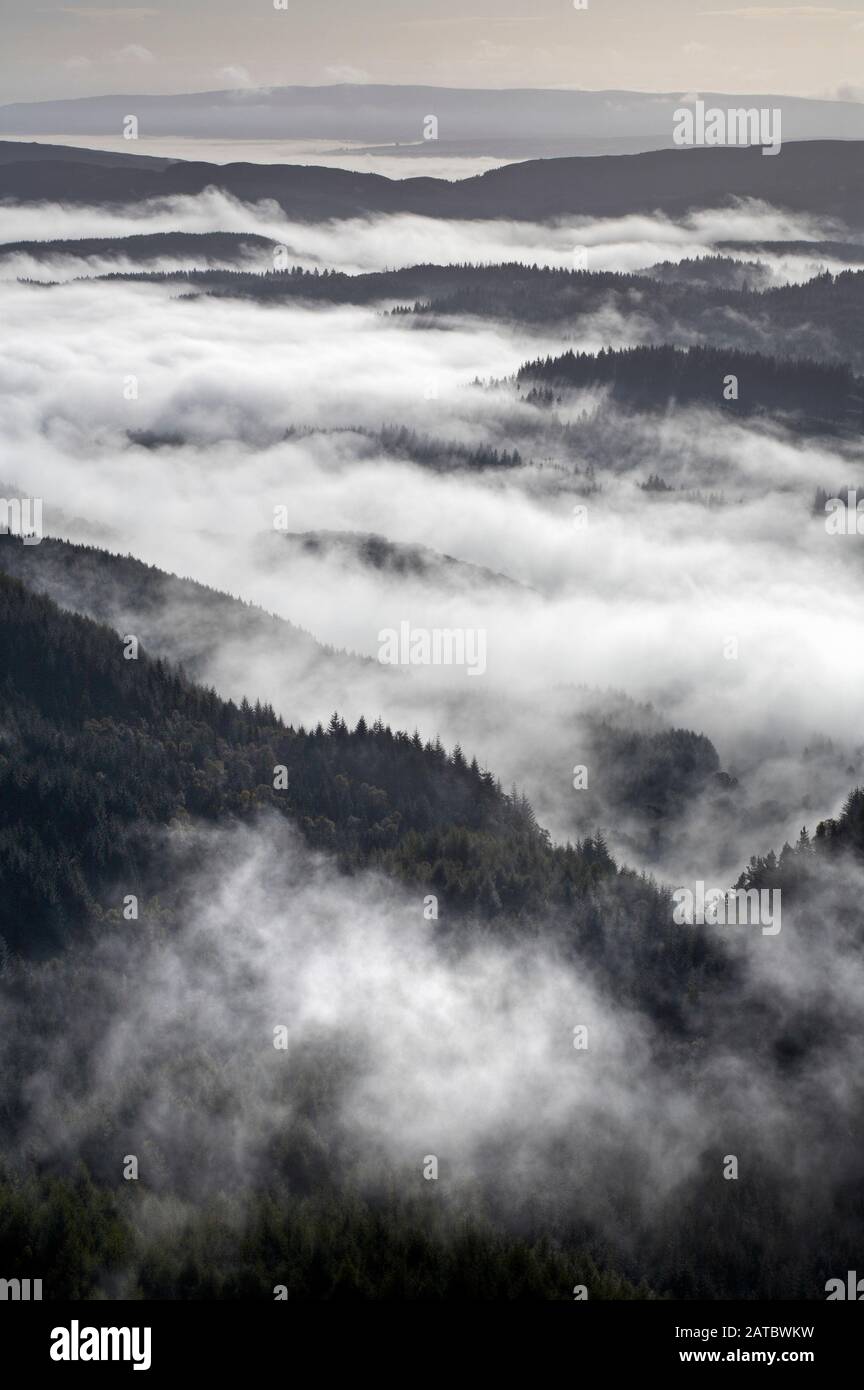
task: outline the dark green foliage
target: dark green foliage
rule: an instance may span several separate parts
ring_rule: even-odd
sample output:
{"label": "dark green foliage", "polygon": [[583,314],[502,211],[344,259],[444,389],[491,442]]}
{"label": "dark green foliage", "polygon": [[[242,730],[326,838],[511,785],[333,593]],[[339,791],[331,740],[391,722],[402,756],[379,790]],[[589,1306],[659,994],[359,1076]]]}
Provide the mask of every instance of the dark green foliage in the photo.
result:
{"label": "dark green foliage", "polygon": [[[176,820],[218,824],[274,812],[292,817],[311,845],[326,849],[346,873],[369,865],[441,895],[448,907],[441,945],[493,931],[526,942],[537,936],[601,980],[607,995],[658,1024],[664,1065],[686,1077],[692,1051],[722,1043],[730,1029],[749,1040],[765,1086],[798,1076],[804,1051],[824,1037],[824,1024],[742,990],[733,961],[709,933],[672,928],[670,896],[649,879],[617,867],[599,828],[574,845],[553,846],[519,791],[508,794],[469,756],[362,719],[350,730],[337,712],[313,732],[287,726],[266,706],[224,701],[143,652],[126,662],[118,633],[65,611],[4,574],[0,579],[0,857],[5,889],[2,908],[4,992],[49,1040],[62,1039],[64,1010],[84,1020],[97,997],[87,930],[110,959],[111,938],[97,935],[121,891],[159,889],[156,830]],[[309,1103],[267,1158],[267,1172],[290,1186],[232,1193],[177,1210],[158,1237],[138,1215],[142,1187],[85,1175],[12,1175],[0,1187],[0,1247],[7,1277],[42,1277],[49,1296],[272,1298],[274,1284],[286,1284],[291,1298],[571,1298],[574,1283],[588,1283],[591,1297],[644,1297],[643,1270],[652,1288],[682,1297],[819,1296],[825,1249],[845,1260],[862,1228],[841,1167],[833,1189],[848,1240],[832,1207],[812,1214],[812,1238],[797,1242],[802,1205],[813,1197],[754,1157],[748,1184],[718,1181],[716,1154],[685,1194],[657,1213],[627,1213],[628,1241],[606,1243],[588,1221],[577,1229],[554,1202],[536,1219],[493,1211],[430,1213],[429,1203],[394,1201],[385,1191],[362,1199],[338,1183],[345,1157],[325,1122],[330,1069],[310,1057]],[[688,731],[663,732],[632,745],[610,730],[622,767],[637,770],[646,799],[676,798],[691,779],[709,781],[719,774],[711,743]],[[797,865],[864,851],[864,792],[854,791],[837,821],[821,822],[814,839],[750,865],[750,875],[771,882]],[[2,1128],[16,1146],[27,1136],[28,1040],[10,1039],[4,1055]],[[208,1058],[180,1058],[174,1086],[192,1133],[222,1095]],[[81,1144],[92,1172],[105,1142],[94,1130]],[[273,790],[273,767],[284,762],[290,775],[286,793]],[[92,1038],[79,1026],[83,1087]],[[16,953],[54,957],[35,966],[11,959]],[[749,1142],[723,1131],[722,1143],[734,1152]],[[608,1189],[626,1186],[626,1154]],[[131,949],[147,953],[152,938],[141,931]],[[204,1169],[187,1173],[187,1185],[203,1182]],[[172,931],[170,903],[157,921]]]}
{"label": "dark green foliage", "polygon": [[114,1295],[135,1250],[135,1235],[113,1191],[95,1185],[82,1167],[73,1178],[0,1176],[0,1264],[5,1278],[43,1279],[43,1299],[87,1299],[99,1292],[109,1297]]}
{"label": "dark green foliage", "polygon": [[[327,432],[349,434],[354,437],[359,457],[387,456],[407,460],[438,472],[451,471],[466,471],[479,472],[489,469],[518,468],[524,461],[517,450],[500,450],[482,445],[473,448],[454,442],[438,439],[404,426],[384,425],[376,431],[360,427],[336,429]],[[309,428],[300,428],[292,426],[285,433],[285,439],[300,439],[320,431]]]}
{"label": "dark green foliage", "polygon": [[[311,845],[340,853],[346,865],[392,862],[407,876],[418,867],[404,852],[406,837],[456,826],[471,845],[483,833],[515,846],[535,840],[547,852],[546,842],[523,811],[500,792],[489,775],[450,759],[439,744],[424,746],[379,724],[352,732],[335,716],[326,732],[287,728],[267,706],[229,703],[189,682],[179,671],[140,652],[137,660],[125,660],[122,637],[91,620],[64,612],[4,574],[0,578],[0,860],[8,886],[0,907],[0,932],[10,949],[38,954],[61,945],[68,930],[91,916],[108,884],[122,880],[125,893],[147,887],[152,844],[142,828],[189,816],[209,821],[248,816],[268,806],[295,817]],[[463,898],[471,899],[486,875],[467,855],[452,874],[460,880]],[[288,790],[273,790],[275,767],[288,767]],[[510,855],[500,854],[501,874]]]}
{"label": "dark green foliage", "polygon": [[[760,354],[697,346],[687,350],[665,345],[601,351],[597,354],[571,351],[524,364],[517,374],[517,382],[559,389],[609,387],[615,403],[628,409],[666,411],[670,405],[699,405],[744,416],[776,417],[785,413],[796,417],[799,426],[831,432],[837,427],[860,432],[864,423],[864,394],[861,381],[845,366],[832,363],[769,357]],[[738,399],[725,399],[724,381],[731,374],[738,382]]]}
{"label": "dark green foliage", "polygon": [[469,315],[564,328],[602,312],[651,326],[653,339],[687,345],[698,339],[715,347],[764,352],[766,342],[780,355],[787,355],[792,344],[797,355],[848,361],[864,369],[859,326],[864,308],[864,271],[854,270],[822,274],[804,283],[753,289],[739,267],[732,273],[726,261],[713,274],[705,273],[703,260],[695,276],[692,262],[639,274],[558,269],[520,263],[488,265],[421,265],[399,270],[352,275],[336,271],[305,271],[299,267],[260,274],[222,270],[180,271],[157,275],[134,273],[106,277],[112,279],[160,280],[172,284],[187,284],[194,293],[247,297],[268,304],[292,299],[307,302],[366,304],[400,299],[404,304],[392,312],[411,316],[414,323],[432,323],[440,317]]}
{"label": "dark green foliage", "polygon": [[585,1284],[590,1299],[650,1299],[653,1293],[599,1267],[587,1251],[544,1238],[503,1234],[481,1218],[449,1214],[434,1202],[384,1200],[376,1205],[352,1195],[297,1199],[285,1193],[266,1193],[242,1202],[220,1199],[197,1209],[180,1206],[164,1216],[164,1234],[154,1234],[138,1219],[136,1193],[96,1188],[83,1172],[74,1179],[0,1179],[0,1264],[7,1278],[40,1278],[44,1301],[100,1298],[275,1300],[277,1287],[285,1289],[288,1300],[572,1300],[574,1284]]}
{"label": "dark green foliage", "polygon": [[[291,817],[311,847],[332,853],[344,872],[374,866],[417,888],[444,897],[450,930],[484,920],[503,932],[521,932],[541,915],[568,950],[601,960],[618,989],[638,992],[646,1006],[681,1025],[683,990],[693,971],[723,974],[724,956],[683,933],[669,939],[669,901],[650,881],[619,870],[606,849],[591,835],[574,844],[553,847],[524,796],[504,794],[492,775],[456,751],[366,720],[350,731],[337,714],[313,731],[287,726],[267,706],[232,703],[191,683],[177,669],[141,651],[137,660],[124,660],[122,638],[106,627],[62,609],[0,574],[0,865],[9,887],[0,904],[0,934],[9,950],[37,957],[61,948],[72,934],[93,926],[129,892],[144,898],[164,891],[153,829],[189,819],[210,823],[254,817],[267,809]],[[709,742],[692,734],[670,732],[650,741],[657,753],[640,762],[641,796],[666,799],[690,778],[711,774],[717,759]],[[625,932],[639,961],[611,946],[618,930]],[[288,789],[274,790],[274,768],[287,767]],[[607,932],[597,933],[598,893],[602,892]]]}
{"label": "dark green foliage", "polygon": [[819,822],[812,839],[804,826],[795,847],[785,843],[778,858],[773,848],[764,855],[753,855],[737,882],[736,887],[764,889],[778,888],[793,895],[829,873],[833,862],[846,858],[855,863],[864,859],[864,789],[857,787],[848,794],[840,816]]}
{"label": "dark green foliage", "polygon": [[384,452],[396,457],[407,458],[424,466],[440,470],[463,467],[472,471],[482,471],[486,469],[515,468],[521,466],[522,460],[517,450],[499,451],[482,445],[472,449],[456,444],[445,444],[404,427],[387,426],[383,428],[377,436],[377,441]]}

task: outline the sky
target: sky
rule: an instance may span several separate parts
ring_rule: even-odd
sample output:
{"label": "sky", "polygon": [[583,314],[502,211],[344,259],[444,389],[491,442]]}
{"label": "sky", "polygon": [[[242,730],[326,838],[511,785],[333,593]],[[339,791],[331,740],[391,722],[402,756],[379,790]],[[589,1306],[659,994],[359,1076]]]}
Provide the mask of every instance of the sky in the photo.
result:
{"label": "sky", "polygon": [[4,102],[125,93],[172,93],[241,87],[366,82],[478,87],[559,87],[661,91],[737,91],[861,99],[864,93],[864,0],[821,0],[805,5],[726,4],[719,0],[470,0],[316,0],[172,0],[170,5],[145,5],[118,0],[111,4],[40,5],[32,0],[1,0],[0,96]]}

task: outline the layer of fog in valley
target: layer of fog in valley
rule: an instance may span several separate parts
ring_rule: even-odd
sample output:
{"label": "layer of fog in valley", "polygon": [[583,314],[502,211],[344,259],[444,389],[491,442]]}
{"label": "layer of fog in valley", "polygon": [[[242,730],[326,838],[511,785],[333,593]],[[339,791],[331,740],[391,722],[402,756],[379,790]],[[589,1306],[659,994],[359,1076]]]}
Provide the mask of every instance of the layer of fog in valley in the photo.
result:
{"label": "layer of fog in valley", "polygon": [[[719,246],[734,242],[739,258],[764,265],[768,283],[797,283],[824,269],[837,270],[846,265],[828,253],[807,253],[805,243],[861,241],[832,218],[791,213],[754,200],[740,200],[728,208],[700,211],[676,221],[664,216],[633,215],[615,218],[570,218],[547,222],[509,222],[503,219],[452,220],[408,214],[313,222],[291,221],[274,201],[246,204],[213,186],[201,194],[154,199],[141,205],[93,208],[53,203],[12,204],[3,209],[3,243],[93,238],[114,238],[144,234],[230,232],[259,235],[281,247],[290,264],[309,269],[338,269],[352,274],[401,268],[417,264],[498,263],[517,262],[570,269],[633,272],[666,261],[676,262],[714,254]],[[5,254],[0,245],[0,278],[68,279],[83,274],[111,273],[132,268],[119,250],[89,256],[86,266],[61,253],[37,259],[22,249]],[[189,266],[189,257],[175,256],[143,261],[136,268],[169,271]],[[273,250],[258,247],[242,260],[249,269],[264,271],[273,268]],[[782,242],[792,242],[794,249],[780,250]],[[864,264],[863,246],[857,264]]]}
{"label": "layer of fog in valley", "polygon": [[[839,815],[850,790],[864,780],[859,691],[862,539],[828,527],[821,499],[862,487],[855,327],[834,309],[832,275],[858,269],[858,251],[846,228],[761,204],[698,213],[676,223],[656,215],[543,224],[416,217],[293,223],[273,204],[244,205],[219,192],[114,210],[30,203],[4,208],[0,309],[0,494],[43,500],[41,545],[0,544],[0,568],[237,702],[264,702],[296,730],[376,721],[461,754],[410,743],[386,745],[396,767],[378,859],[356,847],[375,838],[359,817],[328,822],[320,789],[349,781],[314,741],[254,727],[245,746],[215,741],[199,769],[203,803],[225,775],[247,818],[213,815],[209,826],[184,811],[135,829],[144,844],[140,919],[121,920],[126,884],[113,881],[88,927],[69,929],[68,949],[34,965],[0,949],[0,1068],[9,1117],[3,1160],[16,1172],[71,1173],[80,1159],[99,1183],[136,1153],[146,1182],[118,1201],[140,1235],[175,1229],[198,1202],[233,1200],[239,1230],[255,1196],[279,1183],[294,1199],[332,1191],[390,1199],[394,1191],[456,1215],[481,1210],[502,1228],[582,1242],[634,1283],[724,1297],[729,1286],[775,1297],[821,1297],[820,1281],[854,1261],[837,1214],[846,1209],[860,1151],[860,866],[801,829]],[[313,292],[263,299],[239,277],[208,281],[192,269],[268,273],[276,246],[289,248],[288,265],[353,275],[416,266],[519,265],[650,273],[624,293],[590,276],[567,289],[572,311],[539,313],[536,279],[499,309],[508,291],[491,276],[451,305],[383,291],[369,302],[343,302]],[[708,394],[626,396],[621,375],[576,385],[544,359],[674,342],[710,348]],[[696,881],[727,888],[753,857],[785,845],[782,931],[685,925],[673,920],[672,889]],[[251,762],[269,739],[282,739],[322,806],[281,816]],[[386,634],[409,630],[471,634],[473,664],[390,664],[380,659]],[[807,413],[790,362],[790,321],[852,407],[836,422],[820,394]],[[505,912],[492,884],[471,897],[454,866],[477,854],[492,876],[511,847],[529,906]],[[441,823],[471,775],[493,808],[488,824]],[[399,816],[432,787],[430,767],[447,791],[400,840]],[[124,243],[120,238],[237,234],[208,244]],[[774,886],[775,859],[750,862],[748,883]],[[756,409],[759,384],[778,382],[779,408]],[[378,807],[388,794],[365,780],[350,792]],[[754,1212],[759,1219],[758,1276],[748,1270]],[[747,1183],[723,1183],[723,1164],[734,1155]],[[199,710],[228,740],[230,717]],[[422,1172],[431,1155],[443,1181],[426,1184]],[[118,1294],[138,1287],[131,1258]],[[720,286],[717,314],[701,289]]]}
{"label": "layer of fog in valley", "polygon": [[[160,285],[84,282],[63,286],[3,285],[4,313],[10,328],[2,364],[8,486],[44,499],[48,532],[118,550],[251,602],[305,629],[322,643],[369,659],[350,672],[286,667],[276,642],[218,635],[196,673],[227,695],[265,698],[287,719],[312,725],[337,708],[352,723],[362,714],[456,744],[526,793],[556,840],[589,833],[601,823],[624,861],[673,877],[733,879],[752,852],[765,852],[836,809],[859,774],[855,590],[861,562],[854,538],[831,535],[812,509],[817,485],[831,493],[860,479],[860,450],[848,442],[809,438],[710,411],[620,418],[599,393],[576,394],[548,412],[526,403],[509,380],[523,361],[570,348],[590,351],[651,341],[650,304],[636,322],[602,312],[574,333],[452,317],[427,327],[382,309],[199,299]],[[660,806],[666,829],[651,833],[652,795],[633,807],[599,723],[648,735],[676,726],[707,736],[735,789],[718,797],[711,777],[693,778],[681,803]],[[486,671],[382,667],[377,660],[381,630],[414,626],[485,631]],[[361,541],[370,536],[427,552],[420,566],[369,563]],[[461,453],[452,467],[427,466],[392,432],[400,427]],[[197,619],[165,612],[141,635],[184,659],[182,626]],[[518,466],[471,469],[458,460],[481,448],[520,454]],[[584,444],[566,428],[601,407],[603,424]],[[587,766],[590,797],[571,785],[576,764]],[[667,491],[644,491],[650,476],[661,475]]]}

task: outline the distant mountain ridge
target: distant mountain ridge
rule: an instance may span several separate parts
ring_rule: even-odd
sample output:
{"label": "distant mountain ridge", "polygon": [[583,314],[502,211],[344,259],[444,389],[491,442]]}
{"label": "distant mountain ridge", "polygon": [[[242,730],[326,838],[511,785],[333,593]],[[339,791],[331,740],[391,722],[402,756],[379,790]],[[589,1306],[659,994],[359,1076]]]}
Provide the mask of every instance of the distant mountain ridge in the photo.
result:
{"label": "distant mountain ridge", "polygon": [[[374,146],[416,145],[429,154],[444,143],[449,150],[461,144],[474,150],[521,149],[521,157],[534,157],[552,146],[561,154],[579,154],[613,142],[650,149],[671,145],[674,111],[700,97],[710,106],[780,108],[785,139],[864,138],[864,106],[857,102],[824,100],[767,93],[657,92],[518,88],[503,89],[387,84],[340,84],[212,91],[171,95],[122,94],[0,105],[0,134],[120,135],[127,114],[137,115],[142,135],[234,139],[329,140]],[[423,141],[423,124],[430,113],[438,119],[438,141]]]}

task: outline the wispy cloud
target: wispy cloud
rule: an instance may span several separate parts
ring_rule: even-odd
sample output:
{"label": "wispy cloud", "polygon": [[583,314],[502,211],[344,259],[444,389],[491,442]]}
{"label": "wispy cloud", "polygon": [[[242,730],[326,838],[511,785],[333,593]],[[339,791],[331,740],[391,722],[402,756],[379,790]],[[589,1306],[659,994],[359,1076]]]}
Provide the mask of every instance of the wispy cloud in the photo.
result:
{"label": "wispy cloud", "polygon": [[238,65],[228,65],[218,69],[216,74],[219,79],[228,83],[235,88],[246,88],[252,86],[252,78],[249,72],[245,67]]}
{"label": "wispy cloud", "polygon": [[155,17],[161,13],[158,9],[146,7],[134,7],[122,9],[115,7],[90,7],[63,6],[53,9],[45,10],[41,13],[62,14],[93,21],[135,19]]}
{"label": "wispy cloud", "polygon": [[856,9],[844,9],[814,5],[791,5],[789,6],[755,6],[739,7],[698,12],[700,17],[734,17],[763,20],[796,18],[819,19],[852,19],[864,14],[864,10]]}
{"label": "wispy cloud", "polygon": [[370,81],[370,74],[366,70],[347,64],[336,64],[325,67],[324,71],[326,76],[331,80],[338,83],[363,84]]}
{"label": "wispy cloud", "polygon": [[111,55],[113,59],[119,62],[131,61],[146,64],[155,62],[155,55],[147,48],[138,44],[129,44]]}

